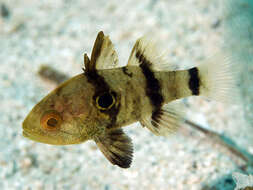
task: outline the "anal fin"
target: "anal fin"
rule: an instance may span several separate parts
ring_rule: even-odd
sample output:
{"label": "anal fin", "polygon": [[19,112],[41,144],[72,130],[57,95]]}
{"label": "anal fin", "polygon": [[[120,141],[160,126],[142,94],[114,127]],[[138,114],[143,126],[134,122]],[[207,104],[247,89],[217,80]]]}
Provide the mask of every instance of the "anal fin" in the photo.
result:
{"label": "anal fin", "polygon": [[141,123],[143,127],[147,127],[151,132],[158,136],[166,136],[170,134],[175,132],[185,121],[184,116],[183,118],[183,113],[184,112],[180,111],[179,107],[172,105],[167,105],[162,108],[158,110],[152,114],[146,117],[141,119],[140,123]]}
{"label": "anal fin", "polygon": [[113,165],[117,165],[122,168],[129,168],[131,164],[133,155],[133,146],[130,138],[124,133],[122,129],[117,129],[106,132],[106,135],[101,136],[95,139],[96,144],[104,155]]}

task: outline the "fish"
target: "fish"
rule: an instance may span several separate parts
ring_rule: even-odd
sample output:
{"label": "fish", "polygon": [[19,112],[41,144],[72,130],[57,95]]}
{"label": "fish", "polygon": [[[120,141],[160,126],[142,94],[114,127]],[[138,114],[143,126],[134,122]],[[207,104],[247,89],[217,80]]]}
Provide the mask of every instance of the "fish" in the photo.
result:
{"label": "fish", "polygon": [[132,50],[126,66],[122,67],[118,67],[118,57],[110,38],[100,31],[97,36],[94,44],[90,59],[86,53],[84,55],[84,67],[82,73],[64,82],[46,96],[36,105],[33,108],[24,120],[22,125],[23,129],[23,136],[34,141],[54,145],[66,145],[83,143],[89,140],[95,141],[96,144],[105,157],[114,165],[124,168],[129,168],[132,162],[134,149],[131,138],[123,131],[123,127],[127,126],[133,123],[138,122],[154,134],[160,136],[166,136],[176,131],[185,121],[185,117],[180,107],[175,106],[172,102],[191,96],[204,96],[219,101],[228,102],[233,95],[234,84],[233,79],[233,72],[230,71],[234,61],[223,54],[218,54],[204,61],[198,65],[184,70],[173,70],[170,63],[168,63],[158,50],[156,43],[151,40],[146,36],[139,38],[136,42]]}

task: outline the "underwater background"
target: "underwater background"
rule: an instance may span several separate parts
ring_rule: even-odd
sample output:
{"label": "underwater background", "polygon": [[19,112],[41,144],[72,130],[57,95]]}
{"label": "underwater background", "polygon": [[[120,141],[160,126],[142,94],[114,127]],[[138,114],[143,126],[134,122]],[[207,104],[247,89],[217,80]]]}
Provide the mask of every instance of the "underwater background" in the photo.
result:
{"label": "underwater background", "polygon": [[[232,172],[252,173],[253,135],[253,53],[253,1],[249,0],[129,0],[122,1],[114,0],[107,1],[103,0],[90,1],[86,0],[45,0],[41,1],[31,0],[0,0],[0,189],[41,190],[45,189],[124,190],[140,189],[150,190],[191,189],[196,190],[231,190],[235,188],[235,183],[231,176]],[[70,77],[82,72],[83,62],[83,52],[90,54],[97,33],[102,30],[109,36],[116,47],[121,67],[126,64],[132,48],[137,38],[147,34],[151,34],[162,39],[161,46],[168,50],[166,56],[170,63],[182,68],[191,66],[219,52],[225,52],[238,62],[238,88],[241,93],[242,99],[239,105],[227,105],[195,97],[183,100],[188,118],[208,130],[213,131],[226,143],[237,149],[243,156],[236,154],[213,137],[190,127],[184,127],[169,137],[158,137],[152,134],[137,123],[126,128],[127,134],[132,138],[134,146],[134,156],[131,168],[123,169],[111,165],[97,148],[94,142],[68,146],[53,146],[34,142],[22,137],[22,121],[34,105],[57,85],[54,81],[41,77],[38,73],[42,65],[47,65],[57,71]]]}

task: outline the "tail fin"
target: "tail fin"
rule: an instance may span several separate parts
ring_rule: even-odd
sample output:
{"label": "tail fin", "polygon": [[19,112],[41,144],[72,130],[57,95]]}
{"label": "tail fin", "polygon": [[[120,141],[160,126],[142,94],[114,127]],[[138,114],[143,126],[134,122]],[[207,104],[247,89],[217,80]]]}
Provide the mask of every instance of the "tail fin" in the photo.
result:
{"label": "tail fin", "polygon": [[206,96],[206,97],[220,102],[232,104],[234,103],[238,103],[239,99],[239,93],[237,84],[237,75],[239,72],[239,67],[238,63],[233,56],[227,57],[224,52],[223,54],[220,53],[208,59],[198,66],[200,81],[200,95]]}

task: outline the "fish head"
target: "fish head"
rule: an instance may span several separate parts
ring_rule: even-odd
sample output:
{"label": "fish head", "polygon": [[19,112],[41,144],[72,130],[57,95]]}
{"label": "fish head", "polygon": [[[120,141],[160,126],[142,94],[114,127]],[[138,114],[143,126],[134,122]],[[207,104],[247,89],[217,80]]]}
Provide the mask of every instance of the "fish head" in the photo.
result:
{"label": "fish head", "polygon": [[35,141],[48,144],[58,145],[77,144],[89,140],[89,136],[86,132],[85,118],[87,118],[91,111],[92,106],[89,105],[91,101],[91,91],[90,86],[83,81],[82,75],[78,75],[64,83],[57,88],[45,97],[32,109],[23,122],[23,136]]}

